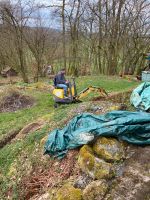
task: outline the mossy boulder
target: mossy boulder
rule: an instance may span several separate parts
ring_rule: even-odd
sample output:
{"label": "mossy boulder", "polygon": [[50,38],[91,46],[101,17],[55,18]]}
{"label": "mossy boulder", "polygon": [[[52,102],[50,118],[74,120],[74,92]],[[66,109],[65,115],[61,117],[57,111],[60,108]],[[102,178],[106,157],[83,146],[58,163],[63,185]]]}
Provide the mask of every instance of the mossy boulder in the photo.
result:
{"label": "mossy boulder", "polygon": [[56,195],[56,200],[82,200],[82,193],[80,189],[77,189],[72,186],[69,184],[64,184],[66,185],[62,186],[63,187],[59,189]]}
{"label": "mossy boulder", "polygon": [[105,180],[98,180],[91,182],[83,191],[83,200],[99,200],[103,199],[103,198],[107,191],[108,187],[108,185]]}
{"label": "mossy boulder", "polygon": [[93,146],[93,149],[94,151],[98,156],[99,157],[107,161],[112,162],[118,161],[125,157],[124,152],[124,148],[122,144],[122,143],[117,140],[113,138],[109,138],[101,137],[98,139],[97,140]]}
{"label": "mossy boulder", "polygon": [[113,176],[112,164],[106,162],[103,160],[96,157],[95,156],[93,151],[91,147],[87,145],[84,145],[80,150],[78,160],[79,165],[82,171],[94,179],[109,178]]}

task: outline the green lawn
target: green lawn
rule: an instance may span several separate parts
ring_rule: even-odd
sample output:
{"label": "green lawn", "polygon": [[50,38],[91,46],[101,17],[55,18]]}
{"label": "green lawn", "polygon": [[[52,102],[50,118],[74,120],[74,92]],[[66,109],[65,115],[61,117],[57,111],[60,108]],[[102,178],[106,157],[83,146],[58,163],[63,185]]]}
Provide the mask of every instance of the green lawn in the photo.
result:
{"label": "green lawn", "polygon": [[90,76],[86,77],[81,77],[77,79],[77,85],[78,91],[80,91],[84,89],[86,87],[91,85],[94,86],[102,87],[108,92],[114,92],[128,90],[130,88],[134,87],[138,85],[138,83],[134,81],[130,81],[116,77],[105,76],[101,75],[102,76],[95,76],[91,78]]}
{"label": "green lawn", "polygon": [[[15,130],[23,127],[27,124],[40,118],[44,116],[48,118],[49,122],[42,130],[34,132],[34,133],[29,135],[22,140],[19,140],[10,144],[8,144],[0,150],[0,195],[1,199],[7,199],[6,191],[10,188],[13,192],[13,199],[18,199],[17,194],[18,193],[17,184],[20,180],[20,176],[26,174],[28,169],[21,163],[30,162],[31,166],[36,165],[44,165],[43,161],[41,161],[41,156],[43,152],[43,148],[40,144],[41,139],[49,134],[47,133],[54,128],[63,126],[63,120],[67,118],[70,114],[71,109],[78,107],[78,104],[62,105],[58,108],[54,110],[53,103],[53,99],[51,95],[47,92],[34,90],[25,91],[25,93],[34,97],[37,103],[31,108],[22,110],[12,113],[0,113],[0,139],[7,136],[11,130]],[[78,92],[91,85],[103,87],[107,92],[120,91],[124,91],[134,87],[139,83],[132,81],[131,83],[127,80],[120,79],[116,77],[98,76],[94,76],[92,77],[81,77],[76,79],[77,87]],[[87,102],[93,95],[93,93],[90,97],[85,99]],[[16,177],[15,182],[13,179],[14,175]],[[26,156],[24,161],[24,155]],[[13,166],[15,169],[13,171]],[[16,168],[17,172],[15,170]]]}

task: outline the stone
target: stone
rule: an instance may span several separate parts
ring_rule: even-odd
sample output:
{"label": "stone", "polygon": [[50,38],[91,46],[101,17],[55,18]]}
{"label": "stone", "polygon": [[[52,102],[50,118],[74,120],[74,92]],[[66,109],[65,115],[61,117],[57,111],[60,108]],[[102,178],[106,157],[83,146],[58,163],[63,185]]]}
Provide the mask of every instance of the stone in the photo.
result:
{"label": "stone", "polygon": [[110,138],[100,137],[100,139],[99,137],[93,146],[93,149],[95,153],[100,158],[104,159],[106,161],[111,162],[115,162],[120,160],[124,158],[125,156],[124,152],[124,148],[121,142],[120,142],[114,138]]}
{"label": "stone", "polygon": [[92,149],[89,145],[84,145],[80,150],[78,159],[78,163],[81,169],[84,173],[88,175],[92,178],[94,179],[111,178],[114,174],[113,169],[111,164],[106,162],[103,160],[96,157],[95,157],[94,153]]}
{"label": "stone", "polygon": [[108,187],[108,185],[105,180],[98,180],[91,182],[83,191],[83,200],[99,200],[103,199],[107,191]]}
{"label": "stone", "polygon": [[77,188],[84,189],[89,183],[93,181],[93,179],[87,175],[85,174],[84,174],[80,176],[75,180],[74,185],[74,187]]}
{"label": "stone", "polygon": [[65,184],[65,185],[61,187],[58,191],[56,195],[56,200],[82,200],[82,191],[79,189],[74,188],[73,186],[69,184]]}

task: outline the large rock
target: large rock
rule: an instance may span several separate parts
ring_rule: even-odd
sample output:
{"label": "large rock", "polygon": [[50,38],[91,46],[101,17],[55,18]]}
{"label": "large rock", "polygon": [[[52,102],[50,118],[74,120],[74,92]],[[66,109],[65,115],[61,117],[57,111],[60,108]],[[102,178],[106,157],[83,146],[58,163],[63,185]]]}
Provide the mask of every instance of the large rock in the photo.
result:
{"label": "large rock", "polygon": [[80,189],[77,189],[72,186],[69,184],[64,184],[66,185],[62,186],[63,187],[59,189],[56,195],[56,200],[82,200],[82,193]]}
{"label": "large rock", "polygon": [[93,151],[91,147],[87,145],[84,145],[80,150],[78,160],[79,165],[82,171],[87,174],[94,179],[96,179],[109,178],[113,176],[113,175],[112,165],[111,164],[104,161],[94,156],[94,155]]}
{"label": "large rock", "polygon": [[96,180],[98,181],[94,181],[89,184],[83,191],[83,200],[99,200],[103,199],[103,198],[107,191],[108,187],[108,186],[105,180]]}
{"label": "large rock", "polygon": [[109,138],[101,137],[98,139],[97,140],[93,146],[93,149],[94,151],[98,156],[99,157],[107,161],[111,162],[118,161],[125,157],[124,154],[124,148],[122,144],[123,143],[121,143],[117,140],[113,138]]}

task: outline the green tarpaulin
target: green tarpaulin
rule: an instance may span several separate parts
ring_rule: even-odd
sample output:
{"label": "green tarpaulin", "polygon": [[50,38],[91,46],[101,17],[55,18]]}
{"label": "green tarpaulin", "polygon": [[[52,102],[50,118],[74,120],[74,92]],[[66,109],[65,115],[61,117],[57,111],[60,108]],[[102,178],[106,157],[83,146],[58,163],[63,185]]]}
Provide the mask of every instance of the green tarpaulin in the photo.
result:
{"label": "green tarpaulin", "polygon": [[140,112],[117,111],[113,111],[108,113],[104,115],[95,115],[87,113],[82,114],[77,116],[70,121],[67,126],[60,130],[57,129],[51,132],[45,145],[45,153],[56,157],[62,158],[66,154],[69,149],[73,149],[78,147],[84,144],[86,144],[94,140],[99,136],[110,136],[117,137],[118,139],[126,141],[133,144],[142,145],[146,145],[150,144],[150,113]]}
{"label": "green tarpaulin", "polygon": [[138,109],[138,110],[147,111],[150,109],[150,82],[145,82],[141,84],[134,90],[133,91],[131,95],[130,100],[131,104],[135,106],[134,107]]}

